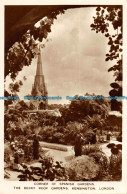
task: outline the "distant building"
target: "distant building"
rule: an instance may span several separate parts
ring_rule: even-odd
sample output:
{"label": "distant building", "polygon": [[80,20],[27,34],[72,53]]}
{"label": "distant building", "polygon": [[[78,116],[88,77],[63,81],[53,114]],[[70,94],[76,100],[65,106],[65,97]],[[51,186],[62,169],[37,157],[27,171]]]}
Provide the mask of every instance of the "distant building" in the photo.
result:
{"label": "distant building", "polygon": [[[43,97],[47,97],[48,95],[47,89],[44,78],[42,67],[42,61],[41,54],[41,50],[39,49],[38,59],[37,64],[37,68],[35,77],[33,86],[32,87],[31,95],[34,97],[38,97],[39,96]],[[44,100],[38,99],[40,100],[33,100],[31,101],[37,109],[45,109],[47,108],[48,100]]]}

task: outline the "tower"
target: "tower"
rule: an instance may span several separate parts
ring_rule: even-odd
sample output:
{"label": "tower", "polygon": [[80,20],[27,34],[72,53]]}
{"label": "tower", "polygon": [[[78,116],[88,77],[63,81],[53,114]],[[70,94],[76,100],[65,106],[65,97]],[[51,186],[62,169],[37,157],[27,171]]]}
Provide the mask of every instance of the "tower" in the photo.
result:
{"label": "tower", "polygon": [[[43,97],[47,97],[48,94],[47,89],[44,78],[42,67],[42,64],[41,51],[39,47],[39,51],[37,65],[36,73],[35,77],[34,82],[31,93],[33,97],[37,97],[39,96]],[[46,100],[36,100],[36,103],[34,103],[38,109],[45,109],[47,106],[48,101]]]}

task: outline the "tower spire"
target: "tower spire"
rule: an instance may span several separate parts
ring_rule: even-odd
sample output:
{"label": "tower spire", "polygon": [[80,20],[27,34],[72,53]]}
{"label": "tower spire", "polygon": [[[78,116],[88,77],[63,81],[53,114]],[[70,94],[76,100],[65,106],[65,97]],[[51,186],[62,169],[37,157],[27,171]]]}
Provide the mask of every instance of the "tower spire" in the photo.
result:
{"label": "tower spire", "polygon": [[33,85],[31,94],[36,97],[36,96],[40,96],[44,97],[48,95],[48,94],[44,78],[42,67],[42,63],[41,50],[39,45],[39,50],[37,62],[37,66],[36,73],[34,81],[34,85]]}
{"label": "tower spire", "polygon": [[36,75],[43,75],[42,68],[42,63],[41,52],[40,45],[39,47],[39,52],[38,57],[37,66]]}

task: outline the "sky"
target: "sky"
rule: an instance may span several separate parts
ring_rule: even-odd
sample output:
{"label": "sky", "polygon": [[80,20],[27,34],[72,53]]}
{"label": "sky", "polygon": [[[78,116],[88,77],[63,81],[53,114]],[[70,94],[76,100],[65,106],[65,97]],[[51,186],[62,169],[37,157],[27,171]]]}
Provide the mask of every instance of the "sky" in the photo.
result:
{"label": "sky", "polygon": [[[107,39],[104,35],[100,33],[96,34],[96,31],[91,31],[90,24],[93,23],[93,17],[96,14],[95,9],[97,8],[77,8],[75,9],[70,9],[65,11],[65,14],[59,15],[57,19],[52,26],[52,32],[48,36],[49,41],[46,43],[45,48],[41,49],[42,59],[43,71],[48,92],[48,96],[61,96],[63,100],[49,100],[49,104],[56,103],[62,103],[60,104],[68,103],[68,100],[66,100],[66,96],[84,95],[86,92],[91,94],[96,93],[94,94],[100,95],[109,96],[109,92],[111,88],[110,83],[114,81],[113,74],[108,72],[108,68],[114,65],[110,62],[105,62],[105,55],[108,50]],[[36,72],[37,63],[37,59],[34,59],[29,67],[24,67],[23,71],[18,74],[17,80],[22,79],[24,75],[28,78],[24,83],[19,93],[20,99],[23,99],[24,96],[31,93],[33,83]],[[7,78],[6,85],[7,86],[11,79]]]}

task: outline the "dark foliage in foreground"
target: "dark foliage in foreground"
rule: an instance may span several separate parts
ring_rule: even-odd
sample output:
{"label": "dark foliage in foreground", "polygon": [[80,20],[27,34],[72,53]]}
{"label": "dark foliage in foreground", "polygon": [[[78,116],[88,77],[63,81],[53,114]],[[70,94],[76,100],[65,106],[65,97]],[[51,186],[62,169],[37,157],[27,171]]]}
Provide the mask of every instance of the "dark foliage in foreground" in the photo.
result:
{"label": "dark foliage in foreground", "polygon": [[58,162],[54,163],[52,158],[50,157],[43,157],[39,162],[41,163],[41,167],[31,167],[33,166],[28,167],[27,165],[23,164],[21,164],[23,168],[23,170],[19,171],[22,173],[17,177],[20,178],[20,181],[42,181],[46,180],[53,181],[67,180],[68,178],[66,174],[65,169],[61,163],[57,161]]}

